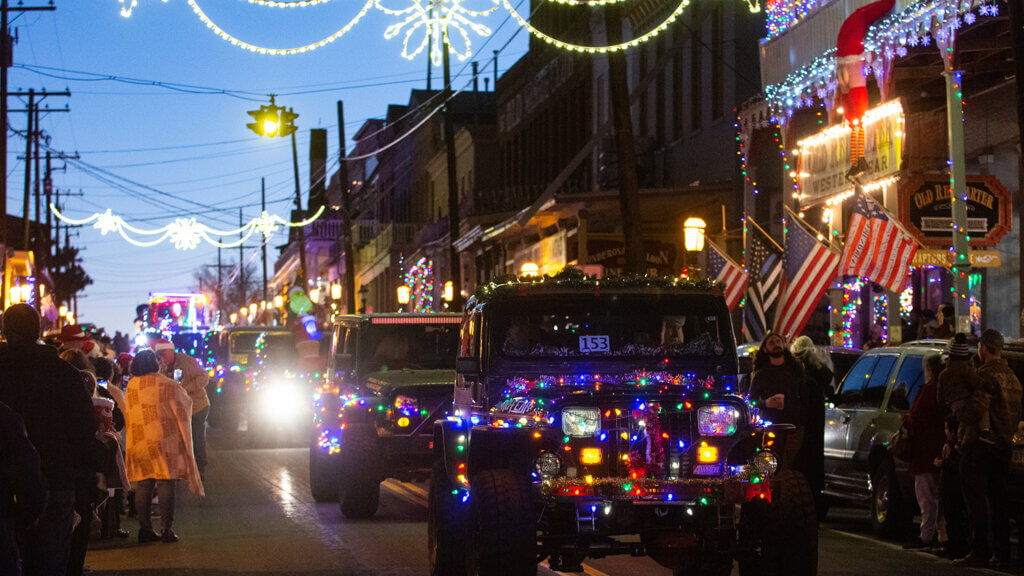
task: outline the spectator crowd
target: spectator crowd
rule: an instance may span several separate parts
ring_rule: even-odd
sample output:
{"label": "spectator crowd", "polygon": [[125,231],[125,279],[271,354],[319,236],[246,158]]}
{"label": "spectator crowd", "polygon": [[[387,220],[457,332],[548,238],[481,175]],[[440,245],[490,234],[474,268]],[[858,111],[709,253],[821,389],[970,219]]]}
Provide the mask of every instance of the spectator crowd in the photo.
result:
{"label": "spectator crowd", "polygon": [[[179,538],[173,529],[176,482],[183,478],[191,491],[203,496],[202,470],[205,464],[205,419],[209,404],[206,394],[207,375],[195,359],[175,352],[172,343],[158,339],[132,357],[126,336],[96,337],[77,325],[65,326],[56,340],[40,344],[40,317],[32,307],[18,303],[5,309],[0,324],[4,341],[0,345],[0,576],[81,576],[90,539],[129,538],[131,533],[121,527],[121,516],[134,513],[138,520],[137,542],[175,543]],[[160,512],[161,528],[159,534],[151,523],[154,495]]]}

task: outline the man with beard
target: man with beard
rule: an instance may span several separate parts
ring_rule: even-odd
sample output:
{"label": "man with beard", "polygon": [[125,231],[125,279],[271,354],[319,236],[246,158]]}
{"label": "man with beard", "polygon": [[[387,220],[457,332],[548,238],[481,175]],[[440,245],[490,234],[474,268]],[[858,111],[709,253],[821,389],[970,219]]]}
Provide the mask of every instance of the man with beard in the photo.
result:
{"label": "man with beard", "polygon": [[800,365],[789,352],[784,338],[779,333],[769,332],[763,340],[755,356],[753,377],[749,393],[750,398],[756,402],[764,419],[777,424],[791,424],[797,428],[786,434],[780,465],[784,467],[792,467],[803,443],[804,427],[803,405],[805,396],[803,371]]}

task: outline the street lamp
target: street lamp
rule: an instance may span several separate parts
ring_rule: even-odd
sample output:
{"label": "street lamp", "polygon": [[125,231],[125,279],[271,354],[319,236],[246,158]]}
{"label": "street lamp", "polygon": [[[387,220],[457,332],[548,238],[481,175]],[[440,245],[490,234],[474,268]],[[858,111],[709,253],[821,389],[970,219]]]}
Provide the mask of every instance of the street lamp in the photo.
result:
{"label": "street lamp", "polygon": [[699,252],[703,250],[704,246],[706,224],[703,219],[695,217],[690,217],[684,223],[684,243],[686,251],[691,252]]}
{"label": "street lamp", "polygon": [[454,297],[453,286],[453,281],[446,281],[443,288],[443,299],[448,302],[452,302]]}
{"label": "street lamp", "polygon": [[[247,127],[258,135],[268,137],[291,137],[294,176],[295,184],[295,205],[297,211],[302,212],[301,195],[301,190],[295,133],[297,129],[294,122],[299,115],[291,109],[275,105],[275,95],[270,95],[270,105],[261,105],[259,109],[246,112],[253,118],[255,122],[247,123]],[[300,263],[299,276],[306,279],[306,267],[304,227],[299,226],[298,230],[300,247]]]}
{"label": "street lamp", "polygon": [[277,295],[274,299],[274,306],[277,308],[282,308],[284,305],[284,297],[281,295]]}
{"label": "street lamp", "polygon": [[521,276],[526,277],[534,277],[539,276],[539,266],[535,263],[531,262],[527,262],[521,265]]}
{"label": "street lamp", "polygon": [[397,288],[397,300],[400,305],[407,305],[410,301],[410,287],[406,285],[402,285]]}
{"label": "street lamp", "polygon": [[336,283],[331,285],[331,298],[334,300],[340,300],[342,296],[342,288],[341,284]]}

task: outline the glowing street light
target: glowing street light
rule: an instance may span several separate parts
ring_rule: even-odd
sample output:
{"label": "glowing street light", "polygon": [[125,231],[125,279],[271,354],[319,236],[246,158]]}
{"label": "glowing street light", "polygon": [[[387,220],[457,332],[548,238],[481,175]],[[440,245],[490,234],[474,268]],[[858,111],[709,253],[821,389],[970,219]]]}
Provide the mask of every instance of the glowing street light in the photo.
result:
{"label": "glowing street light", "polygon": [[330,292],[332,300],[340,300],[342,296],[342,287],[340,283],[336,283],[331,285],[331,292]]}
{"label": "glowing street light", "polygon": [[690,217],[684,223],[684,243],[686,251],[691,252],[699,252],[703,250],[704,246],[706,223],[702,218]]}
{"label": "glowing street light", "polygon": [[443,288],[443,299],[448,302],[452,302],[454,297],[453,290],[453,281],[446,281]]}
{"label": "glowing street light", "polygon": [[407,305],[410,301],[410,287],[406,285],[397,287],[397,297],[399,305]]}
{"label": "glowing street light", "polygon": [[282,308],[284,305],[284,297],[281,295],[277,295],[274,299],[274,306],[278,308]]}
{"label": "glowing street light", "polygon": [[531,262],[527,262],[521,265],[521,276],[526,277],[535,277],[539,276],[539,266],[535,263]]}

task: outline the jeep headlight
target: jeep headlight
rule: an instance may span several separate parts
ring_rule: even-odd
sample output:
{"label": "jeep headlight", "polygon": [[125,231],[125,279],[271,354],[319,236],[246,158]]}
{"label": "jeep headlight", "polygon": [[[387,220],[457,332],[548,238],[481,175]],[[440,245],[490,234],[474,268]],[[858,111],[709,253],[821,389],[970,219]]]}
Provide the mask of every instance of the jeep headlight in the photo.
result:
{"label": "jeep headlight", "polygon": [[535,462],[535,466],[538,473],[542,479],[549,479],[558,475],[561,468],[561,460],[556,454],[549,452],[542,452],[537,458]]}
{"label": "jeep headlight", "polygon": [[598,408],[571,407],[565,408],[562,412],[562,428],[564,433],[569,436],[581,437],[592,436],[596,434],[600,429],[600,412]]}
{"label": "jeep headlight", "polygon": [[740,411],[735,407],[731,405],[716,404],[701,407],[698,411],[698,429],[700,434],[706,436],[728,436],[735,433],[740,419]]}
{"label": "jeep headlight", "polygon": [[752,464],[756,470],[762,474],[773,474],[777,471],[779,462],[775,454],[769,451],[765,450],[757,453],[753,459]]}

